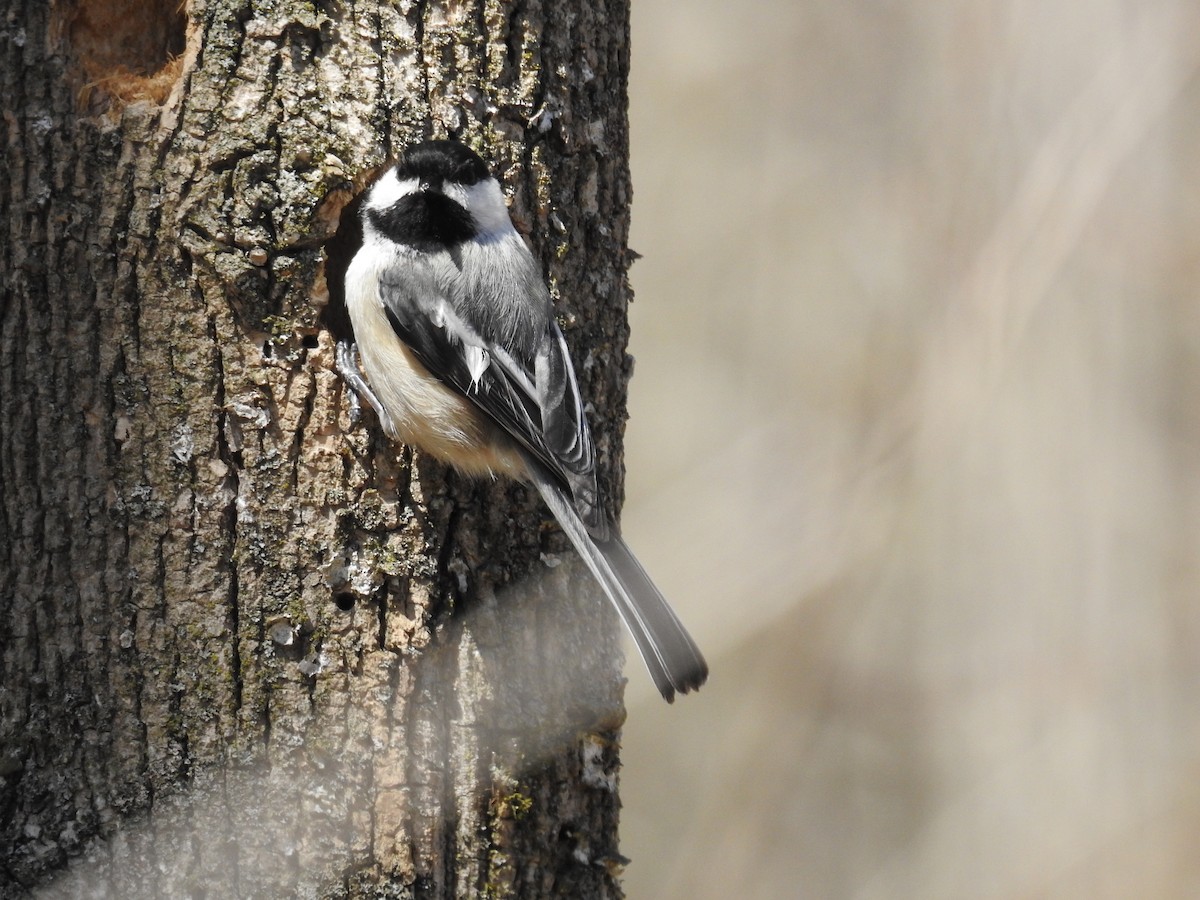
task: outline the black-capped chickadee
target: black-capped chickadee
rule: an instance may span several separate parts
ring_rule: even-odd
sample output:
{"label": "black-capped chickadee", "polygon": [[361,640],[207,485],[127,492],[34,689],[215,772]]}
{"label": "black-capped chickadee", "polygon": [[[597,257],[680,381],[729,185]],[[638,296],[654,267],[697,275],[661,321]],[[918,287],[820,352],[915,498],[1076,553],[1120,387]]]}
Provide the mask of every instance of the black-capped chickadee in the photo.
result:
{"label": "black-capped chickadee", "polygon": [[329,281],[342,288],[356,344],[338,343],[338,368],[344,378],[375,410],[386,433],[473,475],[506,475],[534,485],[628,627],[659,691],[668,701],[705,683],[708,667],[691,637],[607,518],[598,491],[593,444],[570,357],[538,265],[510,219],[501,188],[480,157],[459,142],[442,140],[413,145],[348,207],[334,241],[340,253],[330,252]]}

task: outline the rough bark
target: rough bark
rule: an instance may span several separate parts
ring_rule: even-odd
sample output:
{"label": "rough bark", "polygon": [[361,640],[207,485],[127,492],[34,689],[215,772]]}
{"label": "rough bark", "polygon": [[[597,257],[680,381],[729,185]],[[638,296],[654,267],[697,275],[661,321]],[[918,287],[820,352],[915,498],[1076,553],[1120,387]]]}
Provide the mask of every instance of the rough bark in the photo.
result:
{"label": "rough bark", "polygon": [[626,358],[628,8],[624,1],[418,3],[197,0],[179,12],[177,0],[9,0],[0,29],[3,129],[0,351],[0,894],[63,896],[618,896],[616,742],[623,715],[616,625],[535,499],[521,485],[472,483],[384,440],[374,420],[352,430],[321,315],[321,243],[348,180],[418,137],[455,133],[492,160],[545,267],[592,413],[608,495],[619,500]]}

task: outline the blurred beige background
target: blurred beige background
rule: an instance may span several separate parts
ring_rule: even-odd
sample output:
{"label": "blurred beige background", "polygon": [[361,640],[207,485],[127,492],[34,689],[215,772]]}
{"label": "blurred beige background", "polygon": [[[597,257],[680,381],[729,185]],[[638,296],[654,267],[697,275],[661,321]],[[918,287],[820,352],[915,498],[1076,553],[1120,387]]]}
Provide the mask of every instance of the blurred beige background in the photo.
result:
{"label": "blurred beige background", "polygon": [[919,3],[770,0],[634,0],[633,123],[635,302],[626,535],[708,651],[714,675],[704,691],[666,708],[633,658],[621,788],[630,898],[1200,897],[1200,643],[1200,8],[1191,0]]}

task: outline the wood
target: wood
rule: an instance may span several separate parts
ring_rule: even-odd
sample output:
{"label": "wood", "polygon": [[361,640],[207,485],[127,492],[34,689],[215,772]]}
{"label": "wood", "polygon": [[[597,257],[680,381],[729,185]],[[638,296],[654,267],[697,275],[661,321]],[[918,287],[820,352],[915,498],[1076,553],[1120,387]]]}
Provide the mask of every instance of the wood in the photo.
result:
{"label": "wood", "polygon": [[617,624],[533,495],[520,485],[473,483],[384,440],[373,418],[352,430],[322,315],[321,248],[352,178],[420,136],[455,134],[478,148],[512,192],[514,215],[543,261],[592,414],[605,488],[619,506],[627,343],[629,182],[626,106],[628,11],[626,2],[511,3],[221,2],[82,0],[54,4],[10,1],[0,55],[7,165],[0,174],[2,298],[0,331],[0,895],[50,883],[66,897],[103,887],[112,896],[618,897],[616,745],[624,714]]}

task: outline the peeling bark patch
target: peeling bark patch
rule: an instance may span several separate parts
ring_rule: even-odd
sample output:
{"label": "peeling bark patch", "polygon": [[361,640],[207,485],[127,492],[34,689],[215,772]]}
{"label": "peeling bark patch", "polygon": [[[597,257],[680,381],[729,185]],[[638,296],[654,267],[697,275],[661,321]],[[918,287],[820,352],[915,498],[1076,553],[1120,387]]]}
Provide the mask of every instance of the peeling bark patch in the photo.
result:
{"label": "peeling bark patch", "polygon": [[97,93],[122,105],[137,100],[150,100],[159,104],[164,102],[183,71],[182,56],[185,47],[187,18],[180,0],[78,0],[64,6],[59,32],[65,36],[72,50],[85,82],[79,98],[82,106],[93,106]]}

